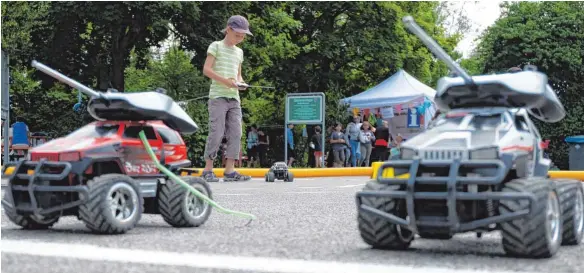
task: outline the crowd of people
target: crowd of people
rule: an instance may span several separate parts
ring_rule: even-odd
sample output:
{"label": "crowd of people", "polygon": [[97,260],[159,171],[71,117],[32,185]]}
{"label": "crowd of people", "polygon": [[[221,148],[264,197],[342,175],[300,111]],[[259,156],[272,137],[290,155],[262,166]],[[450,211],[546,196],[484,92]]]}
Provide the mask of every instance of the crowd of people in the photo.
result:
{"label": "crowd of people", "polygon": [[[326,131],[324,153],[322,152],[322,144],[321,129],[318,125],[314,129],[315,133],[311,139],[310,146],[313,150],[314,162],[314,167],[369,167],[373,161],[385,161],[391,158],[399,156],[400,145],[404,140],[400,134],[393,136],[390,132],[388,121],[383,119],[378,115],[367,114],[362,116],[360,115],[351,116],[345,125],[340,122],[336,122],[333,126],[329,126]],[[292,162],[289,159],[289,166]]]}
{"label": "crowd of people", "polygon": [[[287,139],[286,147],[287,151],[287,158],[286,162],[288,166],[294,166],[298,159],[297,155],[308,150],[308,165],[315,168],[332,167],[370,167],[373,162],[399,158],[401,145],[406,139],[400,134],[393,135],[390,131],[389,121],[381,117],[380,113],[368,114],[349,115],[346,125],[337,121],[323,132],[321,126],[308,127],[314,132],[308,134],[308,147],[298,147],[296,142],[298,139],[294,131],[294,124],[288,124],[286,129]],[[280,148],[283,143],[284,135],[276,133],[274,141],[282,144],[277,144],[270,140],[269,132],[253,124],[246,129],[246,140],[242,144],[239,159],[237,163],[238,167],[245,167],[250,168],[261,167],[265,168],[270,166],[276,161],[282,161],[284,152]],[[225,158],[227,140],[224,136],[219,152]],[[322,147],[322,133],[325,140],[324,153]],[[438,110],[432,118],[433,121],[440,114]]]}
{"label": "crowd of people", "polygon": [[[336,122],[324,132],[320,126],[312,127],[313,133],[309,140],[309,153],[311,166],[318,168],[327,167],[368,167],[375,161],[383,161],[399,156],[400,145],[404,140],[400,134],[394,136],[390,133],[388,121],[381,119],[381,117],[367,114],[363,116],[359,115],[351,116],[347,123]],[[245,156],[245,165],[249,168],[261,166],[265,167],[271,165],[268,159],[268,150],[270,150],[270,138],[263,130],[254,124],[247,129],[246,139],[241,151]],[[294,124],[289,124],[286,130],[287,136],[287,165],[292,167],[297,158],[298,148],[295,144]],[[325,148],[323,154],[322,145],[322,133],[325,133]],[[226,146],[226,139],[224,139],[222,144]]]}

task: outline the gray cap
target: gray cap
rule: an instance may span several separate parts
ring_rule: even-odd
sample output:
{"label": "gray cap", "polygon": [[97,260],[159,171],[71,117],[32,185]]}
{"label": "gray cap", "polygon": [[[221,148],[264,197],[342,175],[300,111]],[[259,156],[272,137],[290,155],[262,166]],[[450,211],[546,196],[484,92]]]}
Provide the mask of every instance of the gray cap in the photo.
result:
{"label": "gray cap", "polygon": [[[245,33],[253,36],[253,35],[249,30],[249,24],[248,20],[244,17],[240,15],[235,15],[233,16],[232,16],[228,19],[227,26],[231,28],[235,31],[239,33]],[[226,28],[221,32],[224,32],[228,29]]]}

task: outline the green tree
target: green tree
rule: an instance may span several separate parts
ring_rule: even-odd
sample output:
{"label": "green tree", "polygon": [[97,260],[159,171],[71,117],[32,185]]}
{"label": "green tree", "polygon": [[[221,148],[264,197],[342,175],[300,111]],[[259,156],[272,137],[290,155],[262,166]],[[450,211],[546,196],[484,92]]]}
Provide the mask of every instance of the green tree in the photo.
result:
{"label": "green tree", "polygon": [[136,68],[137,62],[137,57],[132,53],[131,64],[125,71],[126,87],[127,92],[133,92],[153,90],[159,87],[165,89],[168,95],[176,101],[188,101],[185,107],[186,111],[200,127],[200,130],[194,134],[182,136],[188,148],[188,155],[195,166],[202,166],[204,163],[203,155],[206,139],[208,132],[208,126],[207,122],[208,118],[207,105],[203,97],[207,95],[208,91],[208,84],[199,70],[192,65],[191,60],[191,56],[186,52],[172,45],[169,49],[161,53],[161,59],[152,58],[153,51],[143,57],[148,60],[143,69]]}
{"label": "green tree", "polygon": [[534,65],[548,76],[550,84],[566,108],[567,116],[562,122],[552,124],[536,121],[544,139],[551,139],[551,144],[548,150],[554,162],[562,169],[567,169],[567,146],[564,141],[565,136],[584,134],[584,85],[582,81],[584,74],[584,4],[580,2],[518,2],[503,5],[504,9],[500,19],[484,33],[478,46],[476,60],[482,62],[482,73],[502,72],[511,67],[515,66],[522,67],[528,64]]}
{"label": "green tree", "polygon": [[[144,62],[145,50],[157,44],[168,36],[170,21],[179,8],[197,5],[193,2],[180,4],[176,2],[33,2],[11,1],[2,4],[2,49],[9,53],[11,74],[15,82],[11,89],[14,115],[24,118],[33,130],[54,130],[60,134],[69,132],[79,125],[79,116],[70,121],[67,117],[75,114],[72,109],[78,93],[60,84],[55,84],[55,79],[41,72],[30,69],[30,63],[34,58],[88,86],[101,90],[111,87],[124,91],[124,70],[128,64],[130,52],[135,50],[139,65]],[[63,125],[55,126],[49,122],[58,119]],[[33,87],[26,83],[39,83]],[[83,120],[90,120],[86,115]]]}

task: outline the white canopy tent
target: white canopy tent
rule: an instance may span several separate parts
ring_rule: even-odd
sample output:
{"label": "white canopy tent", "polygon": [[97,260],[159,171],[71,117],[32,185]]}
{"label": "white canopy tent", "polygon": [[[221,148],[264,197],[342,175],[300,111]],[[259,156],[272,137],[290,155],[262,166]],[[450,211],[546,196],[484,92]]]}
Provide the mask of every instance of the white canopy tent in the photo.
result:
{"label": "white canopy tent", "polygon": [[[436,91],[418,80],[405,71],[400,69],[399,71],[379,84],[361,93],[341,100],[341,103],[347,105],[350,112],[353,108],[364,109],[369,109],[374,113],[373,109],[380,109],[384,120],[388,120],[390,124],[390,131],[394,134],[398,133],[407,138],[412,135],[416,134],[425,129],[436,111],[436,107],[433,101]],[[419,115],[420,109],[423,113],[419,119],[421,123],[419,127],[413,127],[407,122],[416,119],[411,115]]]}

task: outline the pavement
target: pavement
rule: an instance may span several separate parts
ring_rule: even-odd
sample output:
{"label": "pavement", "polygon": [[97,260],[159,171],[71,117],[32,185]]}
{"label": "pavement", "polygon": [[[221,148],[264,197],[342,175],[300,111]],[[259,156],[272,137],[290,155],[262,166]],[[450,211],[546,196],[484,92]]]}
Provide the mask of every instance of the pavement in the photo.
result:
{"label": "pavement", "polygon": [[5,273],[14,272],[97,272],[117,271],[128,272],[291,272],[359,272],[466,273],[487,272],[491,273],[512,272],[584,272],[584,245],[573,247],[563,247],[555,257],[541,260],[512,258],[504,256],[499,233],[484,234],[479,240],[473,233],[456,235],[453,239],[444,241],[417,238],[408,251],[391,251],[373,250],[362,241],[357,230],[355,192],[362,189],[367,177],[298,178],[292,183],[281,182],[267,183],[259,179],[237,183],[211,183],[214,199],[225,208],[256,214],[258,218],[246,227],[247,220],[213,211],[208,222],[197,228],[172,228],[157,215],[144,215],[138,227],[123,235],[93,235],[75,217],[64,217],[49,231],[24,231],[10,223],[2,211],[1,224],[1,251],[2,267]]}

